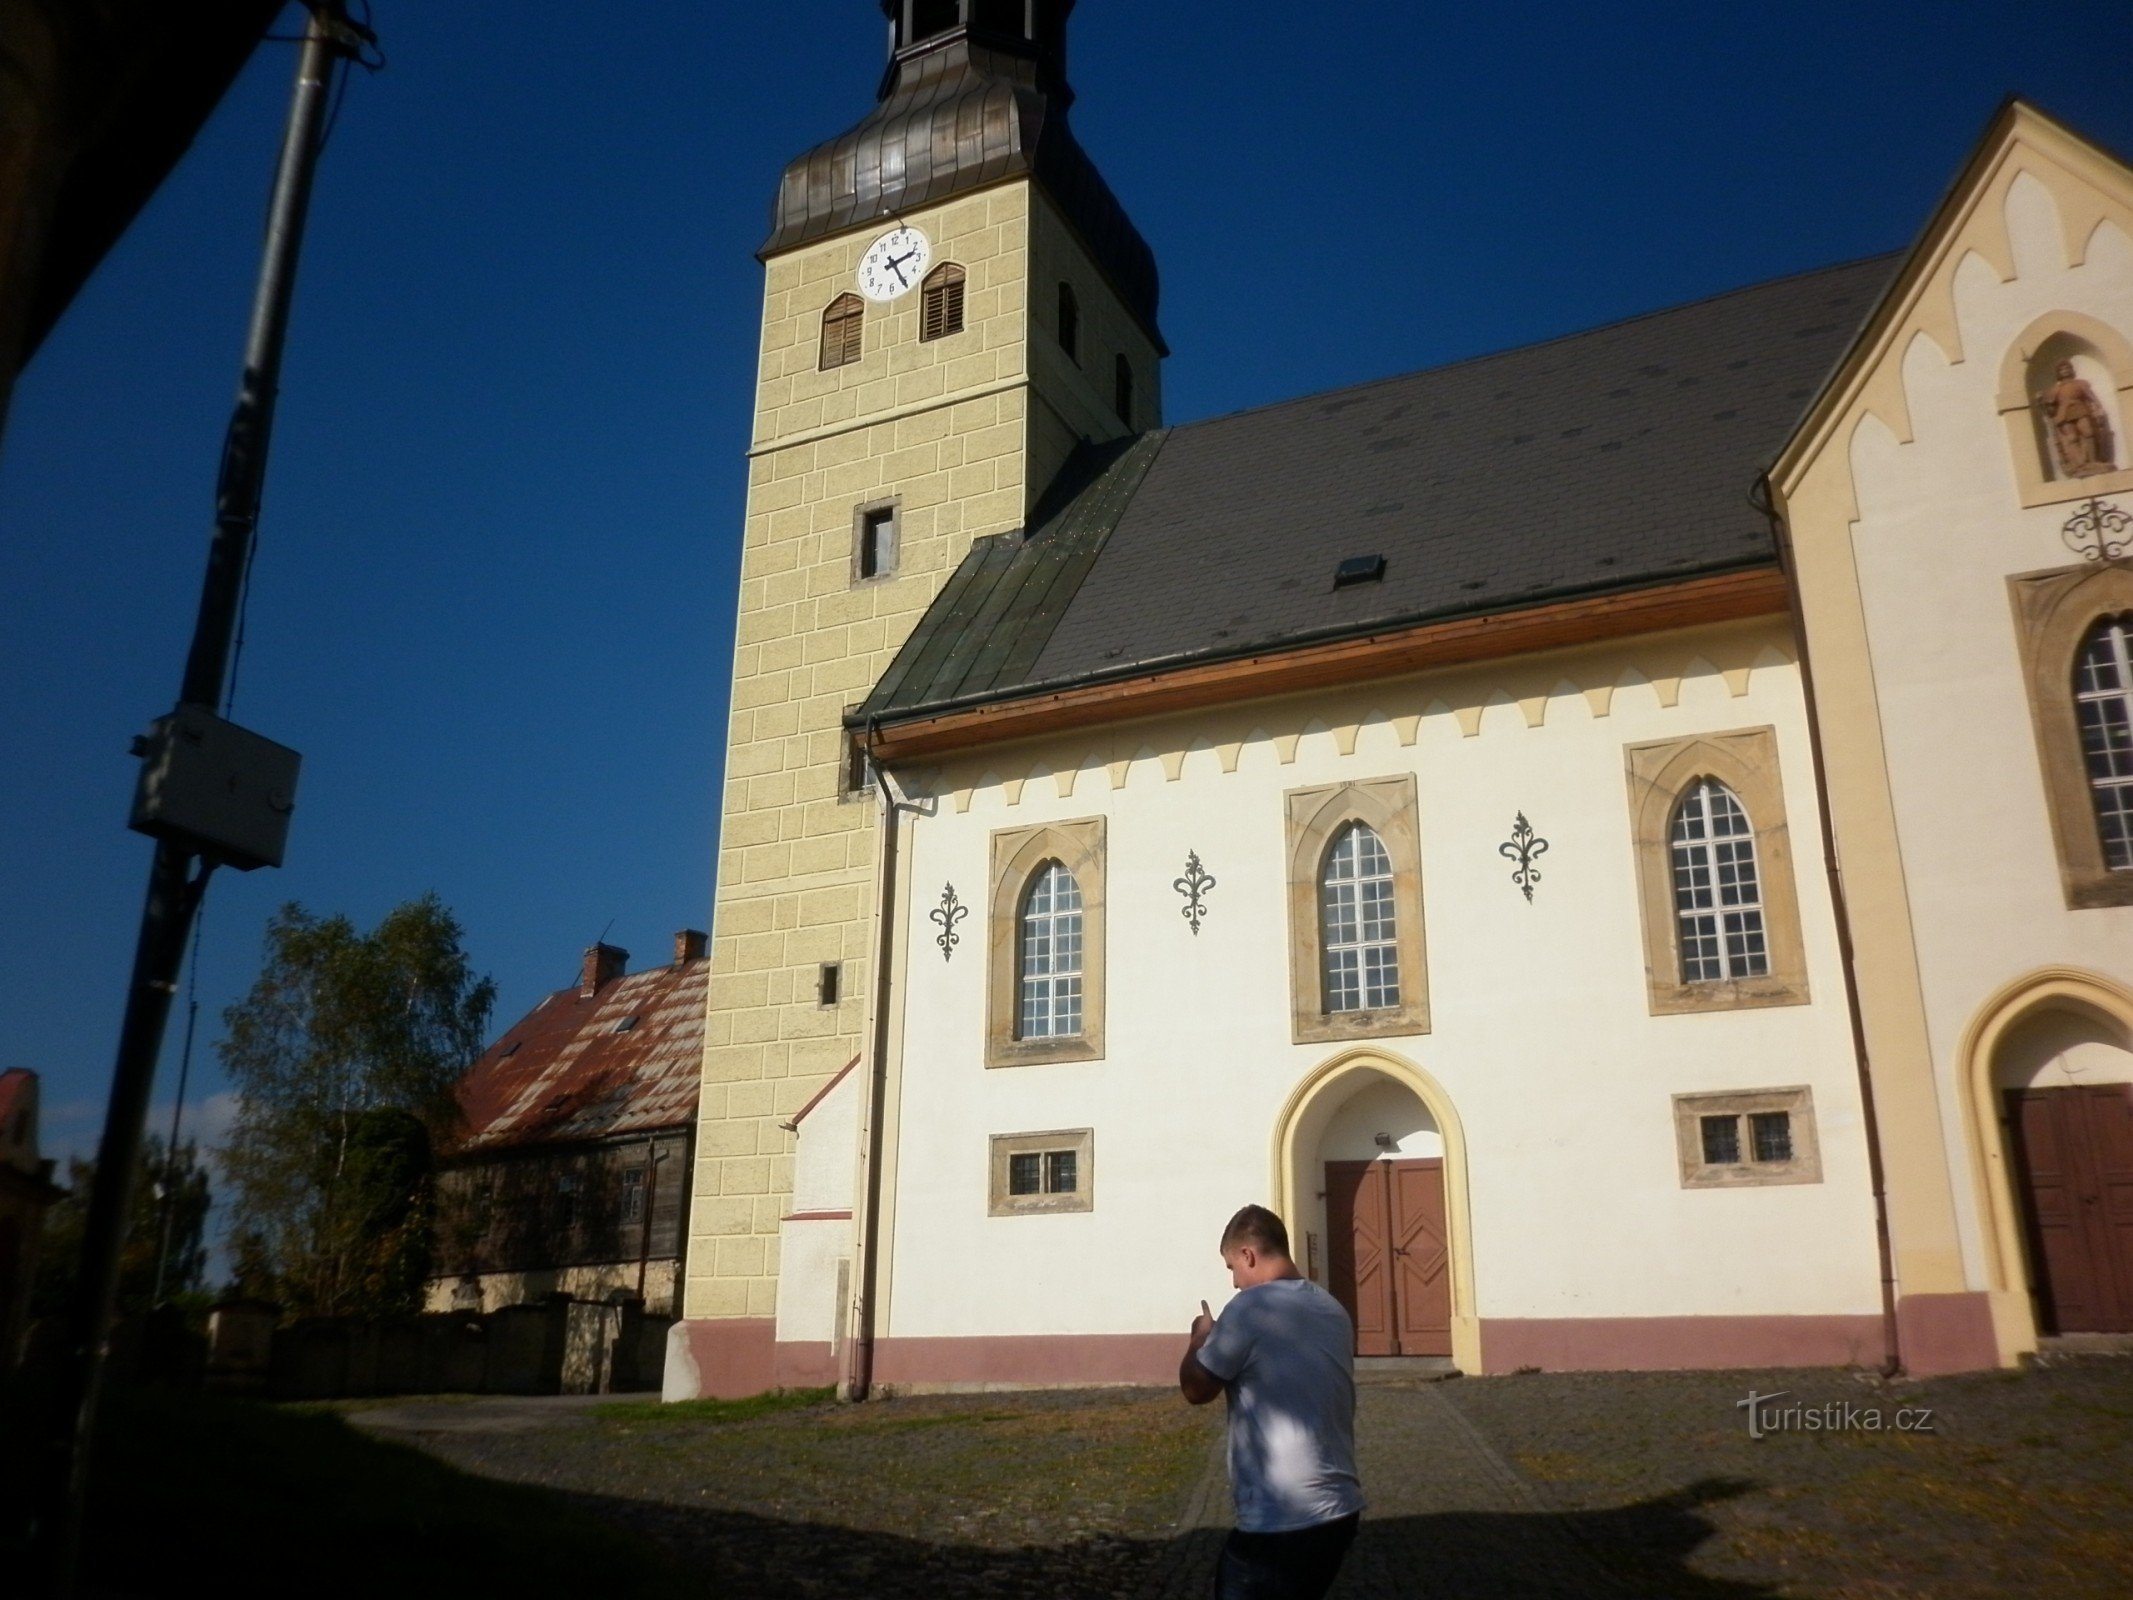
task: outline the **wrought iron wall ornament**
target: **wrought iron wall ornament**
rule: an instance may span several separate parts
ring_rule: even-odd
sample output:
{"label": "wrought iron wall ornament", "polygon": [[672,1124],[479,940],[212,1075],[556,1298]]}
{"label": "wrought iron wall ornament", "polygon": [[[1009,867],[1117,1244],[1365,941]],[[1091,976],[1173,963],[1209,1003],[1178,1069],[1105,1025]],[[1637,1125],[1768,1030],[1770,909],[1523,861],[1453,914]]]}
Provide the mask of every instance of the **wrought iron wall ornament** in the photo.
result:
{"label": "wrought iron wall ornament", "polygon": [[1185,875],[1173,881],[1173,888],[1187,899],[1181,912],[1196,937],[1206,910],[1204,898],[1206,892],[1217,885],[1216,878],[1205,871],[1196,851],[1189,851]]}
{"label": "wrought iron wall ornament", "polygon": [[2133,515],[2107,501],[2093,497],[2062,526],[2062,537],[2070,549],[2089,560],[2100,561],[2118,560],[2133,553]]}
{"label": "wrought iron wall ornament", "polygon": [[1538,837],[1523,812],[1516,813],[1511,839],[1499,846],[1499,855],[1516,862],[1511,878],[1529,903],[1533,900],[1534,887],[1542,877],[1533,863],[1550,848],[1548,840]]}
{"label": "wrought iron wall ornament", "polygon": [[941,950],[945,961],[952,959],[953,949],[961,941],[955,927],[968,913],[968,908],[960,903],[953,886],[945,883],[940,905],[929,913],[929,919],[939,925],[941,931],[934,941]]}

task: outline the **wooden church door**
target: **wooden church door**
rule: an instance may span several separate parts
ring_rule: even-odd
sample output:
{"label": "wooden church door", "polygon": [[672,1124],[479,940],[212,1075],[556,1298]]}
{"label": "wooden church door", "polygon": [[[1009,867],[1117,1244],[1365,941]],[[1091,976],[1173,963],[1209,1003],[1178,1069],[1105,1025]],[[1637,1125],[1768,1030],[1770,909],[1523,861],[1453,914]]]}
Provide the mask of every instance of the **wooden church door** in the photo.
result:
{"label": "wooden church door", "polygon": [[2039,1313],[2050,1332],[2133,1332],[2133,1092],[2125,1084],[2009,1092],[2008,1099]]}
{"label": "wooden church door", "polygon": [[1330,1289],[1350,1315],[1356,1330],[1356,1355],[1449,1356],[1450,1346],[1449,1256],[1441,1159],[1328,1162],[1325,1168]]}

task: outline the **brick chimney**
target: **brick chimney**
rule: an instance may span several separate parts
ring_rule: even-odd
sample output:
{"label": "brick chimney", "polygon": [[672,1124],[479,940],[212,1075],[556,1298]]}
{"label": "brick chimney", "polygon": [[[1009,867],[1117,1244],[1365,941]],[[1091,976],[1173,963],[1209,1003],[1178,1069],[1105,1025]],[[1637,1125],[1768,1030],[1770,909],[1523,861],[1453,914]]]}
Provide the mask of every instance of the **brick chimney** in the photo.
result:
{"label": "brick chimney", "polygon": [[603,986],[625,974],[629,957],[629,951],[599,941],[584,952],[581,970],[580,991],[582,997],[591,997]]}
{"label": "brick chimney", "polygon": [[678,966],[704,957],[707,950],[707,936],[702,930],[684,929],[676,932],[674,939],[674,964]]}

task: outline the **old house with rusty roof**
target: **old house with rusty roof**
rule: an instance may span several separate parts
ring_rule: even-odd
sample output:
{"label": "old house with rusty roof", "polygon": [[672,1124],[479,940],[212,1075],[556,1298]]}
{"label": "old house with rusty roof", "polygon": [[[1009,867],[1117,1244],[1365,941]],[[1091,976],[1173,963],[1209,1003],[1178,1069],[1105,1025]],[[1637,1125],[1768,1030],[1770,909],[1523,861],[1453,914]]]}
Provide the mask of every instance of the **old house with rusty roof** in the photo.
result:
{"label": "old house with rusty roof", "polygon": [[579,983],[551,994],[496,1039],[470,1069],[456,1092],[463,1124],[440,1162],[439,1206],[428,1308],[493,1310],[560,1291],[588,1301],[634,1294],[655,1314],[671,1314],[685,1252],[686,1187],[698,1097],[707,967],[705,935],[689,929],[677,934],[670,963],[629,974],[628,952],[600,942],[585,951]]}
{"label": "old house with rusty roof", "polygon": [[821,1382],[926,1386],[1169,1380],[1193,1304],[1228,1298],[1214,1240],[1236,1206],[1257,1199],[1286,1216],[1300,1265],[1348,1306],[1360,1352],[1463,1370],[1862,1364],[1928,1373],[2009,1363],[2061,1332],[2133,1330],[2133,870],[2133,169],[2029,105],[2003,106],[1911,251],[1773,281],[1547,343],[1206,421],[1164,426],[1153,256],[1067,129],[1066,0],[886,0],[891,58],[873,112],[787,167],[768,240],[687,1283],[666,1371],[672,1397]]}

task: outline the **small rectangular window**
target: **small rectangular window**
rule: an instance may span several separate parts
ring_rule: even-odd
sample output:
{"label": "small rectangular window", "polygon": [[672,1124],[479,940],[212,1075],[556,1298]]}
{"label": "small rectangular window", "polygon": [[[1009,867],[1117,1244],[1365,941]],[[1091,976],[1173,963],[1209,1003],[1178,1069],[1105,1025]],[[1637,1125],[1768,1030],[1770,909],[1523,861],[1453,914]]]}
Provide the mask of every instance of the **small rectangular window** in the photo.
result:
{"label": "small rectangular window", "polygon": [[646,1174],[643,1166],[625,1168],[621,1175],[621,1221],[626,1224],[637,1224],[642,1222],[644,1215],[645,1183]]}
{"label": "small rectangular window", "polygon": [[995,1216],[1089,1211],[1093,1209],[1093,1130],[1083,1129],[995,1136],[990,1141],[989,1215]]}
{"label": "small rectangular window", "polygon": [[1739,1119],[1731,1114],[1701,1117],[1701,1140],[1704,1163],[1713,1165],[1738,1163],[1740,1159]]}
{"label": "small rectangular window", "polygon": [[1673,1105],[1682,1188],[1698,1188],[1820,1183],[1821,1175],[1811,1089],[1801,1087],[1675,1095]]}
{"label": "small rectangular window", "polygon": [[846,729],[840,784],[841,793],[849,797],[866,793],[873,788],[873,773],[868,757],[865,732],[861,729]]}
{"label": "small rectangular window", "polygon": [[818,1003],[825,1007],[837,1005],[839,999],[841,968],[839,963],[828,962],[820,964],[818,976]]}
{"label": "small rectangular window", "polygon": [[1782,1111],[1754,1113],[1750,1118],[1754,1161],[1770,1163],[1791,1161],[1793,1155],[1789,1113]]}
{"label": "small rectangular window", "polygon": [[892,575],[896,567],[898,551],[898,523],[897,506],[889,505],[862,508],[856,518],[853,575],[855,582],[865,582]]}

